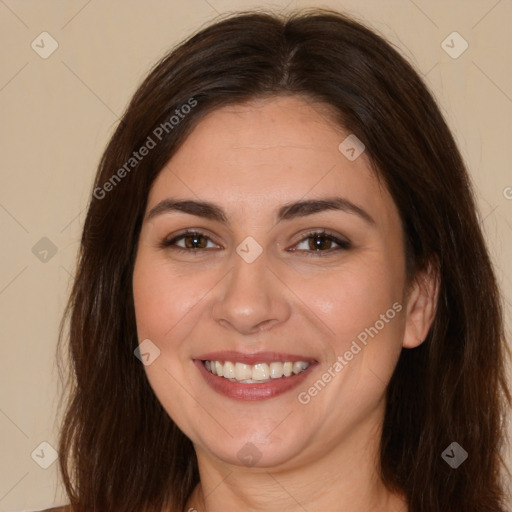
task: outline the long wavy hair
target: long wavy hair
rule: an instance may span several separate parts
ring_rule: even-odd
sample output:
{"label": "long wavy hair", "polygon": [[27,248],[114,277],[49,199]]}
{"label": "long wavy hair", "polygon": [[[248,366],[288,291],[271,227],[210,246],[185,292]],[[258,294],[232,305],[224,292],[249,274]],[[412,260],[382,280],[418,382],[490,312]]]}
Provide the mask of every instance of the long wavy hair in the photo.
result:
{"label": "long wavy hair", "polygon": [[[405,494],[411,512],[505,512],[505,465],[502,453],[506,438],[506,420],[511,401],[505,370],[510,354],[504,335],[503,304],[483,234],[468,173],[452,135],[431,93],[416,71],[385,39],[355,19],[327,9],[307,9],[284,16],[261,10],[232,13],[200,29],[161,59],[136,91],[100,160],[83,230],[74,283],[60,329],[58,350],[61,384],[65,365],[72,369],[63,388],[65,412],[59,435],[59,466],[68,497],[75,512],[182,511],[200,476],[192,442],[180,431],[156,398],[134,350],[138,345],[132,288],[132,274],[143,214],[153,180],[205,114],[219,107],[277,95],[298,95],[309,102],[327,104],[340,125],[363,141],[375,175],[386,184],[400,213],[406,240],[407,274],[409,282],[429,267],[438,270],[439,296],[435,318],[424,343],[413,349],[403,349],[387,390],[387,402],[380,449],[380,476],[388,488]],[[455,470],[440,455],[454,441],[467,451],[468,459]],[[155,146],[135,163],[131,159],[151,137]],[[69,363],[62,363],[65,339]],[[180,112],[179,122],[169,120]]]}

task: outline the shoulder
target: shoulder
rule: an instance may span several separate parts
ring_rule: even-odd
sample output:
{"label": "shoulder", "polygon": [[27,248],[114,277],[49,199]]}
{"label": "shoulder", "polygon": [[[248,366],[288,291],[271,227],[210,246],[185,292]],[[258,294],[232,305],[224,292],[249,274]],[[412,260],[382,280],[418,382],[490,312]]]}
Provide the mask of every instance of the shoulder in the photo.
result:
{"label": "shoulder", "polygon": [[52,508],[42,510],[39,512],[73,512],[71,505],[62,505],[64,506],[60,506]]}

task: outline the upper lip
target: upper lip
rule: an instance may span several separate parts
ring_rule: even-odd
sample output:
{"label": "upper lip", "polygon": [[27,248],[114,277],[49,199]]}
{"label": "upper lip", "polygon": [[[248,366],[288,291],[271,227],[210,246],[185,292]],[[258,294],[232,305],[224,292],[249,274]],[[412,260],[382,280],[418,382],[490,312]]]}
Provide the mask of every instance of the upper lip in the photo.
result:
{"label": "upper lip", "polygon": [[287,354],[283,353],[269,351],[248,353],[233,351],[217,351],[203,354],[194,358],[205,362],[205,360],[238,362],[250,365],[253,365],[258,363],[283,362],[295,362],[299,361],[312,362],[316,362],[316,360],[310,357],[302,355]]}

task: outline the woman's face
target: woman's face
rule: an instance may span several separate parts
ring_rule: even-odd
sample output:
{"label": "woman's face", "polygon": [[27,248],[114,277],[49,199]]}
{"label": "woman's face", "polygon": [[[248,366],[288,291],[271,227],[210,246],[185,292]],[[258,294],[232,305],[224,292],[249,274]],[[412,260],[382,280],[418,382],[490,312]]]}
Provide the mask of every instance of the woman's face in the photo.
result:
{"label": "woman's face", "polygon": [[399,215],[390,194],[380,186],[361,147],[348,137],[317,104],[313,106],[295,95],[222,108],[206,115],[161,172],[150,191],[135,264],[133,284],[139,343],[147,361],[144,367],[153,390],[169,415],[194,444],[199,456],[239,465],[274,467],[294,467],[375,434],[383,418],[385,389],[401,351],[409,338],[405,292],[404,242]]}

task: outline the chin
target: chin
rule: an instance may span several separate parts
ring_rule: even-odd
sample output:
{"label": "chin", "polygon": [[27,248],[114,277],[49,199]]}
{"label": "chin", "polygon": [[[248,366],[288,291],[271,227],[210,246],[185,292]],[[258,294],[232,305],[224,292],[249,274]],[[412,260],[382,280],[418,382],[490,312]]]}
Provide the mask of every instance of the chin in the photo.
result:
{"label": "chin", "polygon": [[[285,467],[307,456],[307,446],[310,445],[311,439],[304,431],[303,425],[297,430],[283,429],[278,433],[279,427],[264,425],[257,429],[254,424],[246,429],[228,429],[233,438],[226,434],[223,443],[219,443],[218,436],[207,436],[200,441],[201,450],[205,451],[214,457],[226,463],[241,467],[267,469]],[[195,445],[197,451],[197,443],[193,441]]]}

